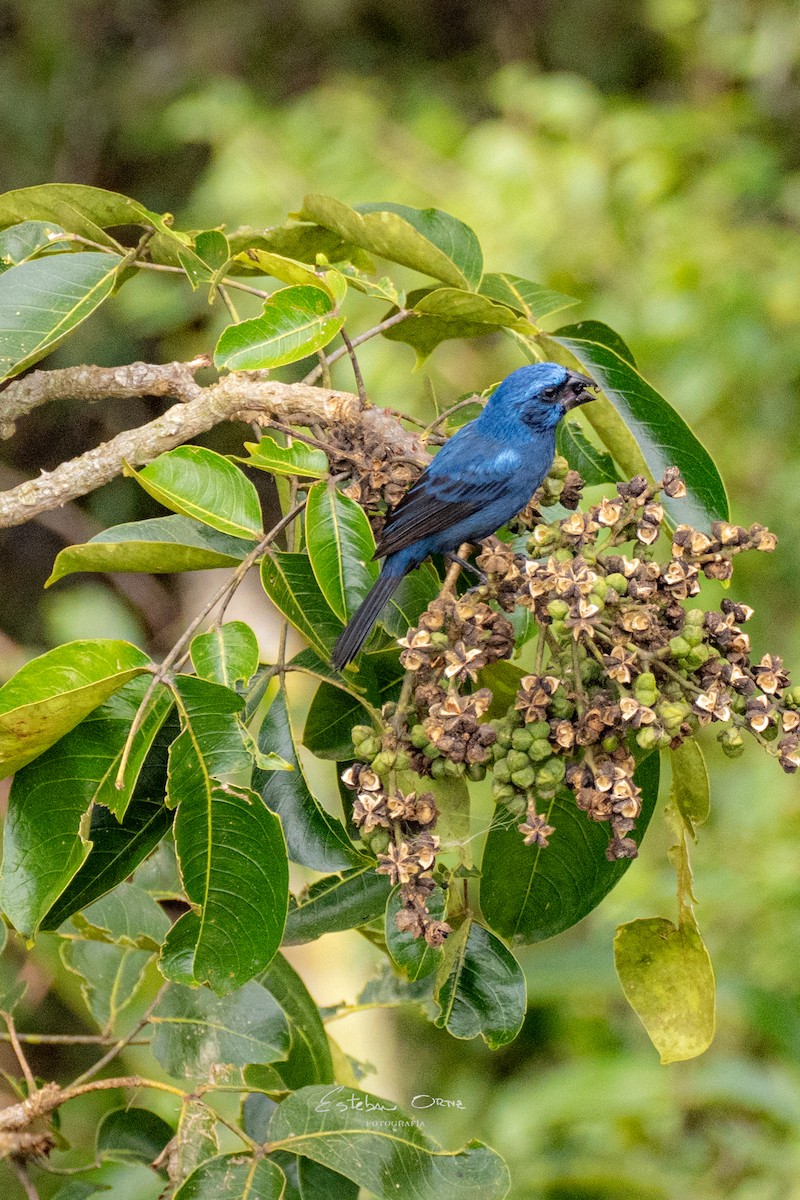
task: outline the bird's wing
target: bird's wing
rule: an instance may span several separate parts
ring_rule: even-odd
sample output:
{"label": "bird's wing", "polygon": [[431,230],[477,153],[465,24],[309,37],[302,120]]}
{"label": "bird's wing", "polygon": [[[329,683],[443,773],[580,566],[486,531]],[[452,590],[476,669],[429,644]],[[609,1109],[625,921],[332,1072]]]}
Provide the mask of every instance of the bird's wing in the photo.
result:
{"label": "bird's wing", "polygon": [[444,449],[451,450],[446,456],[441,450],[430,466],[389,515],[376,549],[376,557],[393,554],[417,541],[443,532],[492,504],[502,502],[503,498],[513,494],[512,478],[519,459],[515,452],[502,447],[497,454],[486,444],[470,446],[471,439],[463,439],[455,455],[456,441],[455,437]]}

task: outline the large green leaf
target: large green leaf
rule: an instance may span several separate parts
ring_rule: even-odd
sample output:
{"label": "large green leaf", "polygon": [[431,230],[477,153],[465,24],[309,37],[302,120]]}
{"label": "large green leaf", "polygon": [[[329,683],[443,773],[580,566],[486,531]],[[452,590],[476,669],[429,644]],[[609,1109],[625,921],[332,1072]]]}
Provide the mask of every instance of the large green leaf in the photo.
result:
{"label": "large green leaf", "polygon": [[317,286],[299,285],[280,289],[266,300],[261,315],[227,327],[219,337],[214,356],[215,365],[220,369],[245,370],[272,368],[300,360],[327,345],[343,326],[343,318],[335,312],[335,303],[329,291]]}
{"label": "large green leaf", "polygon": [[90,813],[93,803],[105,804],[121,820],[134,792],[142,765],[172,704],[167,694],[154,697],[155,703],[134,739],[123,791],[113,786],[122,750],[145,685],[143,679],[135,679],[36,760],[20,770],[13,781],[4,831],[4,854],[0,901],[11,922],[22,932],[32,935],[89,855],[92,844]]}
{"label": "large green leaf", "polygon": [[[397,1200],[401,1180],[403,1200],[502,1200],[509,1188],[508,1171],[500,1156],[482,1143],[473,1141],[459,1151],[446,1152],[425,1136],[410,1117],[400,1111],[393,1102],[347,1087],[328,1088],[323,1085],[303,1088],[286,1098],[276,1109],[269,1125],[269,1140],[273,1145],[316,1161],[361,1185],[381,1200]],[[374,1126],[376,1118],[389,1111],[392,1128]]]}
{"label": "large green leaf", "polygon": [[323,658],[328,659],[333,644],[343,628],[343,624],[331,609],[323,595],[306,554],[280,551],[274,551],[265,555],[261,565],[261,578],[265,591],[272,602],[302,636]]}
{"label": "large green leaf", "polygon": [[579,303],[575,298],[545,288],[521,277],[507,273],[487,273],[482,278],[479,289],[479,293],[520,313],[531,322],[536,323],[548,315]]}
{"label": "large green leaf", "polygon": [[290,945],[315,940],[325,933],[355,928],[368,923],[382,916],[391,889],[386,876],[376,874],[373,863],[340,874],[327,876],[313,883],[297,904],[290,904],[283,943]]}
{"label": "large green leaf", "polygon": [[[572,793],[562,789],[543,814],[555,829],[548,847],[525,846],[515,820],[510,820],[504,809],[499,809],[484,849],[480,895],[482,911],[490,927],[502,936],[520,942],[539,942],[572,926],[594,909],[628,869],[631,860],[606,861],[605,850],[608,840],[607,825],[590,821],[577,807]],[[638,841],[644,836],[657,799],[659,776],[658,755],[650,754],[639,766],[634,778],[642,790],[642,807],[634,836]]]}
{"label": "large green leaf", "polygon": [[148,243],[148,253],[154,261],[178,265],[180,250],[190,251],[191,238],[172,229],[169,215],[163,216],[149,210],[134,200],[121,194],[85,185],[54,183],[18,189],[0,196],[0,228],[30,219],[55,222],[66,230],[107,246],[120,249],[119,243],[104,230],[111,227],[137,225],[152,227],[156,232]]}
{"label": "large green leaf", "polygon": [[324,479],[329,471],[329,465],[326,453],[298,439],[291,440],[289,445],[281,446],[271,437],[264,435],[258,443],[245,442],[244,447],[248,452],[248,458],[243,457],[236,459],[245,465],[282,476],[297,476]]}
{"label": "large green leaf", "polygon": [[291,1089],[314,1083],[332,1083],[334,1076],[329,1042],[317,1005],[309,994],[302,980],[282,954],[276,954],[266,971],[258,979],[273,996],[289,1019],[291,1036],[291,1046],[288,1057],[279,1067],[280,1076]]}
{"label": "large green leaf", "polygon": [[[385,920],[385,941],[391,958],[407,980],[414,982],[431,974],[438,966],[442,958],[442,951],[429,946],[423,938],[415,937],[410,931],[398,930],[395,918],[402,905],[399,886],[392,891],[387,904]],[[438,886],[426,900],[426,906],[431,916],[438,920],[443,920],[445,911],[445,897],[442,889]]]}
{"label": "large green leaf", "polygon": [[336,871],[364,861],[351,842],[342,824],[321,806],[309,788],[296,748],[284,692],[278,690],[263,721],[258,736],[258,746],[264,754],[274,753],[292,765],[293,771],[266,772],[256,769],[253,776],[253,786],[260,794],[268,808],[280,817],[288,848],[289,857],[294,861],[319,871]]}
{"label": "large green leaf", "polygon": [[217,1156],[204,1162],[192,1172],[175,1194],[175,1200],[286,1200],[286,1178],[278,1165],[268,1159],[251,1157],[238,1152]]}
{"label": "large green leaf", "polygon": [[111,294],[118,277],[120,256],[99,252],[56,254],[26,262],[0,274],[0,381],[26,370],[55,348]]}
{"label": "large green leaf", "polygon": [[124,1163],[141,1163],[148,1166],[159,1156],[173,1136],[174,1130],[161,1116],[147,1109],[129,1105],[105,1113],[98,1126],[96,1137],[96,1150],[98,1159]]}
{"label": "large green leaf", "polygon": [[578,422],[573,420],[562,420],[557,429],[557,452],[567,459],[571,468],[579,473],[588,487],[608,483],[616,483],[621,477],[611,455],[595,446],[583,433]]}
{"label": "large green leaf", "polygon": [[12,774],[41,754],[73,728],[89,713],[130,680],[144,671],[150,660],[144,653],[128,642],[104,639],[68,642],[26,663],[0,690],[0,778]]}
{"label": "large green leaf", "polygon": [[671,799],[677,808],[689,834],[696,840],[695,826],[704,824],[708,819],[710,811],[710,785],[707,768],[701,747],[695,739],[689,738],[669,754],[672,771]]}
{"label": "large green leaf", "polygon": [[151,1018],[155,1031],[151,1051],[165,1071],[174,1076],[205,1079],[222,1064],[240,1067],[253,1063],[267,1063],[285,1059],[290,1049],[290,1034],[287,1020],[281,1008],[269,992],[257,982],[251,981],[230,995],[221,998],[204,988],[188,988],[173,984],[168,987]]}
{"label": "large green leaf", "polygon": [[[558,329],[553,339],[576,358],[599,385],[635,437],[651,473],[656,480],[661,478],[666,468],[674,465],[680,469],[688,491],[687,498],[675,500],[665,497],[664,503],[674,521],[703,526],[716,519],[727,519],[729,515],[728,501],[723,482],[710,455],[683,419],[638,372],[627,348],[617,334],[599,321],[588,321]],[[629,468],[608,445],[622,468]],[[587,418],[593,422],[593,413],[587,409]]]}
{"label": "large green leaf", "polygon": [[[141,795],[130,803],[121,825],[105,807],[94,807],[88,832],[92,848],[83,865],[43,919],[40,927],[44,930],[56,929],[70,916],[115,887],[130,874],[155,847],[170,828],[174,815],[163,800],[166,783],[166,747],[161,752],[152,754],[153,766],[146,762],[137,790]],[[151,795],[147,796],[148,784],[151,784]]]}
{"label": "large green leaf", "polygon": [[666,918],[654,917],[631,922],[618,928],[614,943],[615,964],[625,995],[644,1025],[664,1064],[694,1058],[706,1049],[713,1039],[715,1022],[715,979],[708,952],[695,925],[690,921],[675,925]]}
{"label": "large green leaf", "polygon": [[378,576],[379,568],[374,560],[375,540],[368,520],[361,506],[337,490],[332,483],[320,481],[309,489],[305,513],[306,544],[313,571],[323,595],[331,609],[344,623],[352,616]]}
{"label": "large green leaf", "polygon": [[45,584],[47,588],[63,577],[78,572],[117,572],[178,573],[186,571],[237,566],[255,546],[255,541],[249,541],[220,532],[201,522],[184,516],[175,515],[113,526],[95,536],[88,543],[67,547],[56,556],[52,572]]}
{"label": "large green leaf", "polygon": [[244,701],[226,687],[185,676],[175,678],[183,731],[170,750],[169,791],[172,802],[180,805],[175,824],[175,841],[181,873],[188,900],[200,911],[185,914],[169,933],[172,946],[190,931],[194,942],[192,973],[196,983],[208,982],[220,995],[239,987],[267,965],[281,943],[288,900],[288,861],[280,820],[266,807],[259,796],[244,786],[219,782],[227,775],[234,777],[245,767],[248,753],[235,722]]}
{"label": "large green leaf", "polygon": [[263,533],[261,508],[257,492],[252,482],[227,458],[203,447],[185,445],[163,454],[138,472],[127,466],[126,473],[133,475],[144,489],[164,506],[181,515],[193,518],[224,534],[239,538],[256,539]]}
{"label": "large green leaf", "polygon": [[242,621],[232,621],[216,627],[209,631],[195,636],[190,647],[192,663],[199,677],[233,688],[240,682],[246,685],[258,668],[259,650],[257,638],[251,627]]}
{"label": "large green leaf", "polygon": [[301,219],[315,221],[371,253],[438,279],[456,288],[474,289],[480,281],[482,270],[482,254],[478,240],[473,231],[461,221],[437,209],[417,209],[394,203],[375,203],[360,205],[354,209],[333,198],[312,193],[304,198]]}
{"label": "large green leaf", "polygon": [[387,339],[406,343],[414,347],[420,360],[424,360],[442,341],[490,335],[505,327],[527,335],[535,332],[535,327],[517,312],[480,294],[450,287],[414,291],[407,297],[407,305],[414,312],[410,318],[387,329],[384,334]]}
{"label": "large green leaf", "polygon": [[526,1009],[526,991],[525,978],[519,963],[499,939],[478,923],[469,918],[446,941],[437,976],[436,998],[440,1008],[435,1024],[446,1029],[454,1037],[469,1039],[480,1035],[491,1049],[496,1049],[513,1040],[521,1029]]}
{"label": "large green leaf", "polygon": [[285,256],[315,266],[320,255],[328,262],[335,263],[345,261],[358,265],[362,270],[373,271],[374,265],[367,255],[353,244],[342,240],[335,231],[317,224],[305,223],[288,223],[284,225],[258,229],[243,227],[233,231],[227,236],[232,253],[238,257],[232,265],[232,270],[257,270],[257,263],[251,261],[251,267],[247,267],[247,256],[241,252],[251,248]]}

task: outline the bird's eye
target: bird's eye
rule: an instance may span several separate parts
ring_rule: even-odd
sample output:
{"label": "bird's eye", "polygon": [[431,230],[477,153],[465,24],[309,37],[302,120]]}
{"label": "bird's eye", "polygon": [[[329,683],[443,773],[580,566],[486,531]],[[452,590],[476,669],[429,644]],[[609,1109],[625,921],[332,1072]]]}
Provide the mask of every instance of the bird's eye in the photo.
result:
{"label": "bird's eye", "polygon": [[546,399],[550,399],[554,398],[556,394],[558,389],[555,387],[549,387],[544,389],[542,394]]}

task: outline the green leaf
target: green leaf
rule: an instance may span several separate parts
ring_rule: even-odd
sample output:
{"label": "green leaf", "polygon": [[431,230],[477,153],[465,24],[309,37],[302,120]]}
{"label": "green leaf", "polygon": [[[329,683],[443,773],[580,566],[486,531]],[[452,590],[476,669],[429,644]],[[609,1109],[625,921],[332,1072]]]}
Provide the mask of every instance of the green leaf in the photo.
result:
{"label": "green leaf", "polygon": [[431,563],[424,563],[417,569],[408,573],[404,578],[397,590],[387,603],[378,621],[392,637],[404,637],[409,629],[416,625],[421,614],[440,593],[442,582]]}
{"label": "green leaf", "polygon": [[526,1009],[526,992],[525,977],[517,960],[499,939],[479,924],[469,918],[447,939],[437,977],[436,997],[440,1010],[434,1024],[446,1028],[452,1036],[465,1039],[481,1036],[490,1049],[497,1049],[515,1039],[522,1026]]}
{"label": "green leaf", "polygon": [[353,678],[333,669],[330,664],[319,656],[315,650],[306,648],[295,655],[289,663],[293,671],[300,671],[322,682],[328,682],[348,693],[353,691],[377,700],[378,690],[375,674],[368,661],[365,669],[364,659],[360,662],[358,674],[353,673]]}
{"label": "green leaf", "polygon": [[175,1200],[284,1200],[286,1179],[279,1166],[267,1159],[246,1156],[241,1151],[215,1157],[200,1165],[186,1180],[175,1194]]}
{"label": "green leaf", "polygon": [[[668,466],[674,465],[680,469],[688,491],[687,498],[675,500],[665,497],[663,502],[674,522],[684,522],[701,527],[716,519],[729,519],[728,501],[723,482],[711,457],[682,418],[637,371],[624,344],[615,333],[602,323],[591,321],[559,329],[553,339],[575,357],[595,380],[634,435],[654,479],[659,480]],[[608,445],[621,467],[626,471],[629,465]],[[594,414],[587,410],[587,418],[594,424]]]}
{"label": "green leaf", "polygon": [[289,1026],[283,1011],[268,991],[258,983],[250,981],[230,995],[221,998],[204,988],[188,988],[173,984],[169,986],[150,1019],[155,1031],[151,1047],[152,1053],[166,1072],[174,1077],[206,1079],[221,1065],[241,1067],[251,1063],[269,1063],[286,1058],[290,1047]]}
{"label": "green leaf", "polygon": [[371,253],[438,279],[456,288],[475,288],[480,280],[482,271],[482,255],[478,239],[468,226],[448,214],[434,208],[418,209],[392,203],[376,203],[360,205],[354,209],[333,198],[312,193],[304,198],[301,219],[314,221],[335,231],[344,239],[352,242]]}
{"label": "green leaf", "polygon": [[187,898],[202,914],[186,913],[170,933],[173,940],[190,929],[195,939],[193,974],[196,983],[208,982],[220,995],[239,987],[266,966],[281,944],[288,899],[288,867],[284,837],[279,819],[266,807],[255,791],[219,782],[219,776],[238,771],[245,751],[232,720],[244,701],[226,688],[190,677],[176,677],[184,730],[170,749],[169,791],[174,803],[181,802],[175,823],[175,844]]}
{"label": "green leaf", "polygon": [[158,951],[170,927],[170,921],[163,909],[146,891],[132,884],[123,882],[112,891],[83,910],[73,915],[72,923],[84,939],[105,942],[133,949],[145,950],[149,952]]}
{"label": "green leaf", "polygon": [[349,286],[369,297],[385,301],[398,308],[404,306],[405,300],[404,293],[397,288],[392,280],[386,276],[381,277],[377,282],[367,277],[354,267],[345,266],[341,268],[341,273]]}
{"label": "green leaf", "polygon": [[375,874],[374,863],[339,874],[326,876],[312,884],[296,904],[290,904],[283,943],[289,945],[315,940],[325,933],[355,928],[368,923],[383,915],[390,890],[389,882],[386,876]]}
{"label": "green leaf", "polygon": [[309,787],[297,752],[284,692],[278,690],[264,719],[258,735],[258,747],[264,754],[275,753],[292,765],[293,770],[285,772],[266,772],[256,769],[253,778],[253,788],[258,791],[267,807],[280,818],[291,860],[319,871],[335,871],[363,861],[362,857],[351,843],[342,824],[319,804]]}
{"label": "green leaf", "polygon": [[0,690],[0,775],[12,774],[41,754],[77,725],[94,709],[131,679],[144,671],[149,661],[148,656],[128,642],[104,639],[68,642],[26,663]]}
{"label": "green leaf", "polygon": [[510,706],[514,704],[521,680],[527,672],[505,660],[499,660],[480,670],[478,674],[478,683],[481,688],[488,687],[492,693],[492,701],[486,715],[490,719],[502,718]]}
{"label": "green leaf", "polygon": [[[137,792],[144,793],[132,801],[121,824],[104,807],[94,807],[89,830],[91,849],[83,865],[43,919],[39,928],[46,931],[58,928],[64,920],[116,886],[136,869],[138,865],[155,847],[172,825],[173,814],[163,801],[166,776],[166,751],[161,755],[155,755],[152,769],[146,762]],[[146,797],[143,781],[160,778],[160,784],[153,783],[154,796]]]}
{"label": "green leaf", "polygon": [[614,943],[615,965],[626,997],[644,1025],[663,1063],[688,1060],[704,1052],[713,1040],[715,1020],[715,979],[709,955],[696,927],[689,922],[676,926],[665,918],[654,917],[634,921],[618,927]]}
{"label": "green leaf", "polygon": [[331,647],[342,630],[343,624],[330,608],[321,591],[307,555],[303,553],[273,551],[265,555],[261,565],[261,578],[264,589],[271,601],[308,643],[325,659],[329,659]]}
{"label": "green leaf", "polygon": [[121,1163],[141,1163],[148,1166],[159,1156],[173,1136],[173,1129],[163,1118],[151,1111],[140,1107],[129,1106],[105,1112],[98,1126],[96,1138],[96,1155],[100,1159]]}
{"label": "green leaf", "polygon": [[251,539],[260,537],[263,532],[262,517],[257,491],[251,481],[227,458],[203,447],[183,445],[160,456],[139,472],[126,466],[126,474],[132,475],[150,495],[166,507],[184,516],[193,518],[223,533],[235,537]]}
{"label": "green leaf", "polygon": [[22,372],[53,350],[111,294],[117,280],[121,257],[100,252],[57,254],[29,261],[0,274],[0,382]]}
{"label": "green leaf", "polygon": [[259,980],[273,996],[289,1019],[292,1045],[287,1059],[279,1065],[279,1072],[288,1087],[294,1089],[309,1084],[334,1082],[333,1066],[328,1038],[317,1006],[307,990],[301,978],[280,952],[274,958]]}
{"label": "green leaf", "polygon": [[[385,924],[385,940],[390,956],[405,978],[412,982],[422,979],[431,974],[438,966],[442,957],[442,951],[429,946],[423,938],[417,938],[407,931],[398,931],[395,919],[402,905],[399,886],[392,891],[387,904]],[[426,901],[428,910],[431,916],[438,920],[444,920],[445,904],[444,892],[437,886]]]}
{"label": "green leaf", "polygon": [[156,900],[184,899],[174,844],[172,837],[165,837],[147,859],[143,861],[134,874],[133,881],[135,885],[145,891]]}
{"label": "green leaf", "polygon": [[43,248],[51,246],[58,235],[65,232],[53,222],[27,220],[9,227],[0,233],[0,270],[4,271],[33,257]]}
{"label": "green leaf", "polygon": [[522,314],[529,322],[536,323],[550,314],[579,303],[575,298],[544,288],[537,284],[518,276],[507,273],[486,273],[481,280],[479,293]]}
{"label": "green leaf", "polygon": [[375,540],[367,517],[360,505],[340,492],[330,482],[318,482],[309,489],[305,513],[306,544],[313,571],[325,599],[330,607],[343,623],[350,619],[378,576],[379,568],[374,560]]}
{"label": "green leaf", "polygon": [[346,284],[342,285],[341,276],[338,271],[316,271],[307,264],[298,260],[272,252],[252,247],[238,257],[238,261],[252,266],[262,273],[290,285],[302,285],[320,288],[328,292],[335,304],[340,304],[346,292]]}
{"label": "green leaf", "polygon": [[672,784],[671,797],[679,812],[691,836],[696,840],[695,826],[704,824],[708,818],[710,810],[710,784],[702,749],[694,738],[688,738],[678,748],[670,752],[670,759],[672,770]]}
{"label": "green leaf", "polygon": [[457,288],[436,288],[410,293],[406,304],[412,308],[414,314],[406,320],[386,330],[384,336],[389,340],[402,342],[413,346],[420,361],[428,357],[437,346],[445,340],[485,336],[506,328],[529,334],[536,330],[529,322],[511,309],[474,292],[466,292]]}
{"label": "green leaf", "polygon": [[[415,1122],[390,1101],[347,1087],[329,1088],[323,1085],[303,1088],[286,1098],[276,1109],[269,1126],[269,1140],[290,1152],[312,1159],[361,1185],[382,1200],[396,1200],[401,1179],[404,1200],[502,1200],[510,1185],[507,1168],[497,1153],[475,1140],[457,1152],[447,1152],[422,1134]],[[389,1112],[392,1128],[374,1128],[375,1119]]]}
{"label": "green leaf", "polygon": [[110,1033],[115,1031],[120,1013],[130,1004],[143,981],[145,968],[152,957],[151,952],[95,941],[72,940],[62,942],[61,955],[65,968],[82,978],[81,991],[91,1014],[102,1030]]}
{"label": "green leaf", "polygon": [[[355,724],[371,723],[372,717],[357,695],[323,682],[317,690],[308,709],[302,743],[317,757],[339,761],[350,760],[353,755],[351,732]],[[374,707],[379,708],[389,700],[395,698],[404,675],[404,670],[394,650],[387,651],[364,656],[358,678],[368,685],[367,694]]]}
{"label": "green leaf", "polygon": [[[498,934],[515,942],[538,942],[570,928],[596,907],[629,868],[631,859],[609,863],[604,856],[609,834],[605,825],[590,821],[577,807],[572,793],[562,788],[543,814],[555,829],[548,847],[525,846],[516,827],[518,822],[499,809],[484,848],[480,894],[481,908],[488,925]],[[659,772],[658,756],[652,753],[640,763],[634,777],[642,792],[642,807],[633,836],[640,842],[651,818],[658,794]]]}
{"label": "green leaf", "polygon": [[144,688],[144,680],[135,679],[36,760],[18,772],[12,784],[4,833],[4,856],[0,896],[0,903],[14,926],[27,935],[34,935],[46,915],[89,856],[91,847],[90,811],[93,803],[118,804],[117,818],[122,818],[136,786],[142,765],[172,703],[154,696],[160,710],[152,709],[134,740],[123,791],[117,792],[114,783],[123,747]]}
{"label": "green leaf", "polygon": [[224,277],[230,262],[230,250],[227,238],[220,230],[201,231],[194,237],[194,251],[184,248],[178,249],[178,258],[194,289],[202,283],[210,283],[209,303],[215,298],[216,287]]}
{"label": "green leaf", "polygon": [[219,369],[244,370],[271,368],[301,360],[328,344],[343,326],[343,318],[334,312],[335,304],[329,292],[318,286],[290,286],[273,293],[265,303],[263,314],[227,327],[219,338],[214,355],[215,364]]}
{"label": "green leaf", "polygon": [[583,433],[578,421],[562,420],[557,429],[557,452],[567,459],[571,468],[579,473],[588,487],[609,483],[616,483],[621,477],[610,454],[597,448]]}
{"label": "green leaf", "polygon": [[250,626],[240,620],[213,627],[211,631],[194,636],[190,647],[192,663],[199,677],[233,689],[238,681],[246,685],[257,670],[259,662],[259,650],[257,638]]}
{"label": "green leaf", "polygon": [[348,261],[364,270],[373,271],[374,265],[365,253],[350,243],[343,241],[333,230],[314,224],[292,223],[263,229],[241,228],[229,233],[228,240],[233,254],[238,256],[236,262],[240,268],[245,261],[242,252],[251,247],[313,265],[320,259],[332,263]]}
{"label": "green leaf", "polygon": [[246,442],[243,447],[248,451],[249,458],[236,458],[245,465],[282,476],[296,476],[325,479],[329,471],[329,463],[325,453],[297,439],[289,439],[288,446],[281,446],[271,437],[264,435],[258,444]]}
{"label": "green leaf", "polygon": [[255,541],[248,541],[222,533],[188,517],[176,515],[113,526],[97,535],[85,544],[66,547],[56,556],[52,572],[44,587],[48,587],[63,577],[78,572],[124,572],[169,573],[237,566],[255,546]]}
{"label": "green leaf", "polygon": [[205,1161],[217,1155],[219,1150],[216,1126],[216,1117],[212,1110],[200,1100],[188,1100],[182,1104],[175,1141],[176,1160],[175,1165],[175,1180],[179,1183],[187,1178],[195,1168]]}

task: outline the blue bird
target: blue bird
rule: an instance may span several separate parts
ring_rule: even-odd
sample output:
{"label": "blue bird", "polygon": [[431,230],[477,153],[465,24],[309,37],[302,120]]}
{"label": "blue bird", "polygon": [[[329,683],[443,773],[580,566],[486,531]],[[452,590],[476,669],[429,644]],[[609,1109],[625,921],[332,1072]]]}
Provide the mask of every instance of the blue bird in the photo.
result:
{"label": "blue bird", "polygon": [[380,575],[335,644],[330,663],[339,670],[359,652],[386,603],[405,575],[430,555],[440,553],[453,557],[461,543],[475,543],[495,532],[526,506],[550,469],[555,453],[556,427],[567,411],[595,398],[584,390],[596,386],[591,379],[554,363],[545,362],[519,368],[502,381],[476,419],[463,426],[444,446],[388,517],[373,557],[386,557]]}

